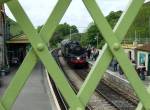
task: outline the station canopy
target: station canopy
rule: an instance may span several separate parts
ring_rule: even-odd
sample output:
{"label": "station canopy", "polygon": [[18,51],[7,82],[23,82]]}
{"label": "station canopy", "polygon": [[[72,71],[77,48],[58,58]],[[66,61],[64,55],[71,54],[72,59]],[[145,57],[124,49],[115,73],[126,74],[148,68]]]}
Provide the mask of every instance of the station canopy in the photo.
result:
{"label": "station canopy", "polygon": [[137,47],[137,51],[138,50],[150,52],[150,44],[145,44],[142,46]]}
{"label": "station canopy", "polygon": [[30,43],[28,40],[27,36],[25,35],[18,35],[20,36],[16,36],[6,41],[7,44],[14,43],[24,43],[27,44],[25,43]]}

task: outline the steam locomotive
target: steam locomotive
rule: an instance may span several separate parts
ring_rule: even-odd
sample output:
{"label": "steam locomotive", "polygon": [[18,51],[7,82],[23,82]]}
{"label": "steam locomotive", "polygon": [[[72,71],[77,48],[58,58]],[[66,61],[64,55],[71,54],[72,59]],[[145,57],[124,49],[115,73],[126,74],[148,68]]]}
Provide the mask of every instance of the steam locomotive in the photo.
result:
{"label": "steam locomotive", "polygon": [[64,39],[61,43],[61,52],[64,57],[68,63],[69,64],[73,65],[74,66],[81,66],[79,67],[83,66],[81,67],[85,66],[84,67],[88,66],[88,64],[86,60],[86,50],[82,47],[78,41],[74,41],[67,39],[65,41]]}

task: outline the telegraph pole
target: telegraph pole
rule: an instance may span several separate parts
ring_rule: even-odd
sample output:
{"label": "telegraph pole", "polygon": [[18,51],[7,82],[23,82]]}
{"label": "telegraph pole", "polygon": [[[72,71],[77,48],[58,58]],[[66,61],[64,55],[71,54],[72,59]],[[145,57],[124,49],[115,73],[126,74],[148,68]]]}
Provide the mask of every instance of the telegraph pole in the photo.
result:
{"label": "telegraph pole", "polygon": [[71,39],[71,26],[70,28],[70,41]]}
{"label": "telegraph pole", "polygon": [[150,36],[150,15],[149,17],[149,38]]}
{"label": "telegraph pole", "polygon": [[98,34],[97,34],[94,39],[96,40],[96,48],[98,48]]}
{"label": "telegraph pole", "polygon": [[98,47],[98,42],[99,38],[98,40],[98,34],[97,37],[97,49]]}

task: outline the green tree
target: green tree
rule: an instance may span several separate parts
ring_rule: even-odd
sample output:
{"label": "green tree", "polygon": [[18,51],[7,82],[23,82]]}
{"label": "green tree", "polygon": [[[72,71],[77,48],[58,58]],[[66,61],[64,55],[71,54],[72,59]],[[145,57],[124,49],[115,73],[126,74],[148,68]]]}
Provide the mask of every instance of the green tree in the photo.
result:
{"label": "green tree", "polygon": [[135,37],[135,33],[136,31],[137,35],[136,37],[140,38],[139,37],[143,38],[150,37],[150,2],[146,2],[148,3],[143,4],[143,6],[140,10],[135,20],[128,31],[128,33],[126,35],[126,39],[131,38],[134,40],[136,39],[134,39]]}
{"label": "green tree", "polygon": [[112,28],[112,30],[118,21],[122,13],[122,11],[118,11],[116,12],[112,11],[112,13],[111,11],[107,17],[106,15],[106,18]]}
{"label": "green tree", "polygon": [[97,47],[97,40],[98,42],[98,47],[101,48],[102,48],[103,42],[104,44],[104,38],[103,40],[102,36],[97,27],[95,24],[91,24],[87,30],[87,32],[86,33],[81,35],[82,40],[81,38],[81,44],[84,45],[91,45]]}
{"label": "green tree", "polygon": [[[97,27],[94,23],[90,23],[87,30],[86,34],[83,36],[86,37],[82,39],[81,43],[84,45],[89,45],[89,44],[93,46],[97,47],[97,35],[98,37],[98,48],[102,48],[102,46],[103,46],[105,42],[103,38],[101,33],[99,31]],[[114,28],[115,25],[120,17],[122,13],[122,11],[113,12],[113,11],[107,16],[106,17],[106,18],[112,28]]]}
{"label": "green tree", "polygon": [[53,35],[51,40],[50,41],[50,46],[53,46],[51,47],[56,46],[57,46],[58,42],[59,44],[64,38],[65,40],[65,36],[69,35],[71,32],[71,34],[78,33],[79,32],[76,26],[74,25],[70,26],[69,24],[65,23],[63,24],[59,24],[56,29],[54,34]]}

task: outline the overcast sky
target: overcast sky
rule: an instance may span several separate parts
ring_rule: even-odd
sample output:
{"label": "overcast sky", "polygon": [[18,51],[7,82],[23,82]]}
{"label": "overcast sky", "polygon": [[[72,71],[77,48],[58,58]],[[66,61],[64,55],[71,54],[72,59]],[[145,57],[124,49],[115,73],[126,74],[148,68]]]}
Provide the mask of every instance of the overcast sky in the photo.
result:
{"label": "overcast sky", "polygon": [[[36,27],[45,23],[48,17],[52,11],[57,2],[57,0],[38,0],[38,3],[37,0],[19,0],[19,1],[23,7],[27,14],[31,20],[34,26]],[[72,25],[76,25],[80,31],[81,31],[85,30],[87,26],[88,26],[91,21],[92,23],[92,19],[89,14],[87,10],[82,2],[82,0],[72,0],[72,2],[69,7],[67,11],[61,21],[61,23],[62,23],[66,22]],[[110,12],[111,11],[124,10],[128,4],[130,0],[96,0],[103,13],[105,16],[109,14]],[[8,8],[6,6],[6,13],[9,17],[13,18],[13,17]],[[148,1],[150,0],[146,0]]]}

